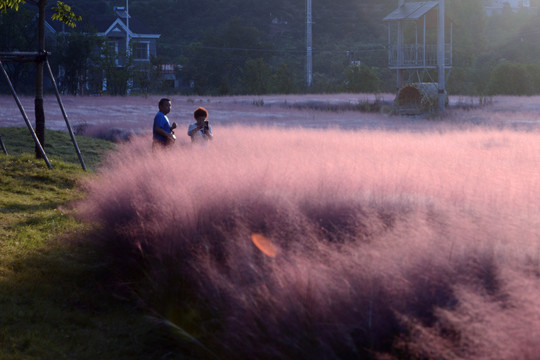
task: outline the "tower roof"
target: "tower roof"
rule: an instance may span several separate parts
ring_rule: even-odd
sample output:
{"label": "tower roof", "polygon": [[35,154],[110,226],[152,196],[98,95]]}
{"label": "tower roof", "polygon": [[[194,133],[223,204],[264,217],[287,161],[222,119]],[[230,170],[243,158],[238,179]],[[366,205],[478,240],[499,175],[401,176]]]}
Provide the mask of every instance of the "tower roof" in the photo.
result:
{"label": "tower roof", "polygon": [[426,1],[424,2],[407,2],[402,5],[384,18],[383,21],[389,21],[412,20],[417,20],[419,19],[434,8],[438,6],[439,2],[437,1]]}

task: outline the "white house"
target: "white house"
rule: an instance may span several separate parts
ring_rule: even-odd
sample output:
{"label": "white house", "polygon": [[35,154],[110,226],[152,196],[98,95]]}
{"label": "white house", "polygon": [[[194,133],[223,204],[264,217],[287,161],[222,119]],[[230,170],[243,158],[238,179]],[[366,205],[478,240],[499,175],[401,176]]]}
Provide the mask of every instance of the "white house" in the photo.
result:
{"label": "white house", "polygon": [[[110,49],[116,54],[121,55],[126,54],[126,47],[129,43],[133,51],[133,60],[137,63],[150,63],[151,56],[156,56],[156,41],[160,38],[160,34],[152,34],[147,31],[142,23],[128,15],[124,7],[114,7],[116,18],[103,21],[99,24],[95,24],[98,26],[98,35],[107,38],[107,43]],[[125,61],[125,57],[119,56],[117,62],[117,66],[123,66]]]}
{"label": "white house", "polygon": [[484,0],[484,9],[487,16],[498,15],[496,14],[501,14],[505,6],[509,6],[512,10],[512,11],[516,12],[523,8],[531,8],[530,0]]}
{"label": "white house", "polygon": [[[127,14],[124,7],[114,7],[112,12],[108,12],[89,20],[90,27],[93,28],[98,36],[103,37],[116,67],[125,67],[128,54],[131,58],[133,65],[143,65],[151,63],[151,58],[156,56],[157,42],[162,35],[151,33],[142,21]],[[47,34],[53,35],[59,33],[65,32],[66,28],[59,22],[46,23]],[[176,79],[175,72],[168,68],[163,70],[163,81],[174,87],[178,86]],[[60,80],[64,74],[64,70],[61,66],[58,71],[58,76]],[[104,76],[103,81],[102,91],[107,90],[107,80]],[[128,94],[133,86],[133,79],[128,82]],[[142,71],[147,71],[144,66],[139,68]],[[55,41],[54,36],[51,36],[50,41]],[[101,56],[106,56],[102,52]]]}

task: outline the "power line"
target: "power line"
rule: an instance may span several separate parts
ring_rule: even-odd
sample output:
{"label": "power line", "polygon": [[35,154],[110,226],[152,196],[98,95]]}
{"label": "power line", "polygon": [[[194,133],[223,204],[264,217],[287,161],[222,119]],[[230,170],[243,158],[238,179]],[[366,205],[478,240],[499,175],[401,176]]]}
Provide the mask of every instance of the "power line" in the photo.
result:
{"label": "power line", "polygon": [[[182,45],[180,44],[166,43],[160,42],[160,44],[186,49],[200,49],[207,50],[230,51],[238,51],[255,52],[278,53],[295,53],[304,55],[306,50],[286,49],[263,49],[251,48],[229,47],[205,46]],[[345,53],[350,52],[355,53],[372,52],[387,51],[387,45],[381,45],[376,48],[361,49],[347,50],[325,49],[318,50],[314,47],[313,52],[324,53]]]}

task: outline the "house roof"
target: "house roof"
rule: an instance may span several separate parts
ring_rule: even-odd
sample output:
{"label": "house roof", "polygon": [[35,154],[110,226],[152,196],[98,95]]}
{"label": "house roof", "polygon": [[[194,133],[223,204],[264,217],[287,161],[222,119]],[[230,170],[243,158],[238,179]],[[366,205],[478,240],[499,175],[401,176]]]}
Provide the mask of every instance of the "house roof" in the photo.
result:
{"label": "house roof", "polygon": [[[107,32],[114,22],[121,20],[125,27],[126,21],[126,11],[122,9],[115,9],[114,14],[105,14],[101,16],[95,18],[94,23],[95,27],[98,32],[103,33]],[[129,15],[129,26],[130,30],[134,33],[141,34],[151,34],[152,32],[146,24],[138,18],[131,15]]]}
{"label": "house roof", "polygon": [[[117,18],[111,23],[113,24],[109,23],[109,27],[104,31],[98,32],[98,35],[107,36],[115,36],[124,37],[127,30],[127,26],[121,18]],[[134,29],[132,26],[132,21],[130,21],[129,28],[129,36],[132,38],[159,38],[161,34],[142,34],[134,31]],[[131,15],[130,18],[131,20]]]}
{"label": "house roof", "polygon": [[[126,26],[126,11],[122,9],[114,9],[113,11],[109,11],[97,15],[93,14],[92,16],[83,16],[82,22],[77,26],[77,30],[81,29],[84,31],[96,32],[102,35],[111,30],[114,25],[119,25],[118,23],[120,22],[121,31],[125,34]],[[160,38],[160,34],[154,34],[146,24],[138,18],[131,15],[129,15],[129,23],[130,37],[136,37],[140,36]],[[48,26],[55,32],[60,32],[64,30],[70,30],[59,21],[47,21]],[[52,16],[52,10],[49,9],[50,14],[46,17],[49,18]]]}
{"label": "house roof", "polygon": [[389,21],[412,20],[417,20],[426,14],[438,5],[440,3],[437,1],[427,1],[423,2],[407,2],[402,5],[384,18],[383,21]]}

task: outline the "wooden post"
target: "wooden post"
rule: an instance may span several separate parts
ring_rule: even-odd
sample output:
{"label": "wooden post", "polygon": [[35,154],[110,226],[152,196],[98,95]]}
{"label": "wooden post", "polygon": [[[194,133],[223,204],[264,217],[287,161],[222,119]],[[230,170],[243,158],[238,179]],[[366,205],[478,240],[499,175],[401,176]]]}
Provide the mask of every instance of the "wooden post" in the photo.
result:
{"label": "wooden post", "polygon": [[5,78],[8,84],[17,104],[33,138],[37,149],[41,156],[44,160],[49,168],[52,169],[52,167],[39,140],[34,130],[31,125],[27,115],[21,103],[11,82],[8,75],[3,66],[2,62],[0,60],[0,67]]}
{"label": "wooden post", "polygon": [[[36,76],[35,98],[34,102],[35,114],[35,132],[43,147],[45,144],[45,117],[43,101],[44,102],[43,94],[44,94],[43,84],[44,62],[46,53],[45,50],[45,7],[48,0],[33,1],[38,7],[38,50],[39,56],[35,58]],[[36,152],[36,158],[43,156],[36,145],[35,154]]]}
{"label": "wooden post", "polygon": [[76,140],[69,122],[62,102],[60,96],[58,88],[49,63],[47,58],[45,62],[52,83],[55,90],[56,97],[58,102],[65,121],[70,135],[77,154],[83,170],[87,170]]}

